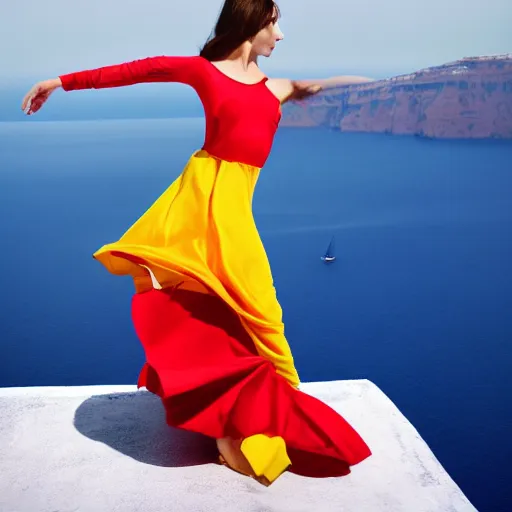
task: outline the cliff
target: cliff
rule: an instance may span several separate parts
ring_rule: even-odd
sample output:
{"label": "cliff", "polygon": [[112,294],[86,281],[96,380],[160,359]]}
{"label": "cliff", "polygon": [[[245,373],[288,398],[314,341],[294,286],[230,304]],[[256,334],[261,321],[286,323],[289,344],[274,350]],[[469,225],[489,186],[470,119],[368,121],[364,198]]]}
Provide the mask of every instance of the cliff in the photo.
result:
{"label": "cliff", "polygon": [[398,134],[409,134],[437,138],[512,138],[512,54],[495,56],[470,57],[442,65],[423,69],[416,72],[370,83],[348,86],[335,86],[301,103],[287,103],[283,109],[282,125],[296,127],[322,126],[346,132],[374,132]]}
{"label": "cliff", "polygon": [[212,439],[166,426],[164,412],[159,398],[134,386],[101,386],[0,389],[0,510],[7,512],[42,512],[79,510],[83,512],[148,511],[198,512],[231,511],[307,512],[311,511],[380,512],[387,510],[395,512],[477,512],[444,469],[415,429],[381,390],[367,380],[308,383],[300,385],[303,391],[324,401],[344,416],[368,442],[374,455],[354,468],[347,477],[319,479],[305,478],[287,472],[268,488],[252,480],[217,464],[215,443]]}

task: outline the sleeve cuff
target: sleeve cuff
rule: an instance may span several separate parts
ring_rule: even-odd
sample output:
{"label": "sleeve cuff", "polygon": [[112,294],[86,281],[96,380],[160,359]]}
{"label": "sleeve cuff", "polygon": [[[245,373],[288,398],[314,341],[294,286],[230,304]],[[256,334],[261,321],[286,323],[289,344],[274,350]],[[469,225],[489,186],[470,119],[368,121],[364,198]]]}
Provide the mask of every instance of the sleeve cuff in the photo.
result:
{"label": "sleeve cuff", "polygon": [[61,80],[63,90],[68,91],[72,90],[74,85],[74,76],[72,73],[70,74],[59,75],[59,79]]}

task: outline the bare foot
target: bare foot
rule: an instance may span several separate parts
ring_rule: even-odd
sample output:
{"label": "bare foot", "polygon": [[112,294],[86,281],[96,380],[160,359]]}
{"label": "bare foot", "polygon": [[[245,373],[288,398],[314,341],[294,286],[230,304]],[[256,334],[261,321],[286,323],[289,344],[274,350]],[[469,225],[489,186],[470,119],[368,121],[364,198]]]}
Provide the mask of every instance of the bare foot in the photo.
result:
{"label": "bare foot", "polygon": [[221,455],[229,467],[236,471],[246,475],[254,477],[256,476],[245,456],[243,454],[240,447],[241,447],[242,440],[237,440],[227,437],[216,440],[218,449]]}

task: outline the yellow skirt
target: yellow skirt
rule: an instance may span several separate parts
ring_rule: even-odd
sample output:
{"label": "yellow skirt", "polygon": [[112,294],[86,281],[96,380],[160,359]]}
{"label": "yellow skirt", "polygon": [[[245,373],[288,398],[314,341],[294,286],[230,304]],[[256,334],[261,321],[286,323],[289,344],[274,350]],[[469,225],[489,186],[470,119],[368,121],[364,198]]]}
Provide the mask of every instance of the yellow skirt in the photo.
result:
{"label": "yellow skirt", "polygon": [[289,381],[292,386],[298,387],[299,379],[285,334],[281,308],[277,299],[269,262],[252,215],[252,199],[260,168],[236,162],[229,162],[214,157],[204,150],[199,150],[192,155],[182,173],[138,220],[130,227],[118,241],[101,247],[93,256],[113,274],[132,276],[137,292],[147,291],[153,287],[150,275],[144,267],[149,268],[162,288],[177,287],[217,295],[235,311],[253,341],[259,355],[272,362],[277,372]]}

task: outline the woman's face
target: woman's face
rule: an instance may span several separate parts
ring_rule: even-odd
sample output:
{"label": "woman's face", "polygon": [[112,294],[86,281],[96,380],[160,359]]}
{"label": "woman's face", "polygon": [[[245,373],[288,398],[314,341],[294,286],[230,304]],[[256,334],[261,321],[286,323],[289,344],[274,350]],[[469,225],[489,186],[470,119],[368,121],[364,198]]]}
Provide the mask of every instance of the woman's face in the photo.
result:
{"label": "woman's face", "polygon": [[284,36],[280,29],[277,20],[275,23],[271,23],[257,33],[252,42],[252,50],[258,55],[269,57],[274,49],[278,41],[282,40]]}

